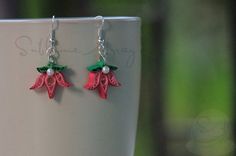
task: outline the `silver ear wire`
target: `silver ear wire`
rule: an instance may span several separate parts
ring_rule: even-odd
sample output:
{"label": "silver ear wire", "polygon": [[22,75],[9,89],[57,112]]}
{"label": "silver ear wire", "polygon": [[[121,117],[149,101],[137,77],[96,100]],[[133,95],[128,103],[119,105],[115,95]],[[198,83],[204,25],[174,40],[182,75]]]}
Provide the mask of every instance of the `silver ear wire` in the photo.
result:
{"label": "silver ear wire", "polygon": [[51,46],[54,47],[55,45],[55,28],[56,30],[55,25],[55,17],[53,14],[52,19],[51,35],[50,38]]}
{"label": "silver ear wire", "polygon": [[46,54],[48,55],[48,61],[51,63],[56,63],[57,55],[58,55],[56,51],[56,46],[55,48],[56,44],[55,33],[56,28],[55,23],[55,17],[53,14],[52,18],[51,31],[49,41],[51,43],[50,47],[46,50]]}
{"label": "silver ear wire", "polygon": [[56,29],[54,27],[55,19],[55,15],[53,15],[52,18],[52,30]]}
{"label": "silver ear wire", "polygon": [[96,16],[95,18],[100,20],[101,18],[101,24],[99,24],[98,33],[98,37],[102,37],[102,33],[104,24],[104,18],[101,16]]}
{"label": "silver ear wire", "polygon": [[104,42],[103,35],[103,29],[105,20],[104,19],[102,16],[96,16],[95,19],[99,19],[99,23],[101,20],[101,23],[97,26],[99,26],[98,29],[97,33],[98,37],[98,41],[97,45],[98,44],[97,46],[98,52],[100,56],[99,60],[100,58],[100,60],[102,59],[106,64],[106,59],[107,55],[106,50],[104,44],[105,40]]}

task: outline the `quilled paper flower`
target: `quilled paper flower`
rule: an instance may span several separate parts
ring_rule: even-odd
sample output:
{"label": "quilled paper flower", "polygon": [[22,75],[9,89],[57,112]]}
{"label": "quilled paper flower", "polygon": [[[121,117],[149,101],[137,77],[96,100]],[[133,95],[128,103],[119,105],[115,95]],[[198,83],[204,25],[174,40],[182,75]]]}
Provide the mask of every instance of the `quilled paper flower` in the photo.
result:
{"label": "quilled paper flower", "polygon": [[29,88],[32,89],[36,89],[41,88],[44,86],[46,87],[48,94],[49,98],[51,99],[54,97],[56,88],[57,86],[58,85],[62,87],[68,87],[72,85],[66,81],[65,82],[64,75],[60,72],[66,69],[66,66],[62,66],[54,63],[48,63],[48,65],[47,66],[39,67],[37,69],[38,72],[41,73],[37,78],[34,84]]}
{"label": "quilled paper flower", "polygon": [[103,61],[99,61],[94,65],[90,66],[87,68],[89,72],[88,79],[87,83],[84,86],[84,88],[91,90],[93,90],[97,89],[99,93],[99,96],[104,99],[107,99],[108,86],[112,86],[117,87],[121,86],[121,85],[117,80],[113,71],[117,69],[117,67],[110,65],[105,64],[105,62]]}

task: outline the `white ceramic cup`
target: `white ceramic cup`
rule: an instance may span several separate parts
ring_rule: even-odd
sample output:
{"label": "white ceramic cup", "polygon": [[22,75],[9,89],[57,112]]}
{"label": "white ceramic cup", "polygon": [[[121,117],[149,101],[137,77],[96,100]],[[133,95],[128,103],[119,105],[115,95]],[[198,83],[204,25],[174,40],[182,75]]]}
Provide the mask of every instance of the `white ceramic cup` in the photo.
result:
{"label": "white ceramic cup", "polygon": [[140,57],[140,19],[136,17],[106,17],[104,26],[106,47],[108,51],[108,63],[118,66],[119,68],[115,73],[122,86],[117,88],[109,86],[108,99],[104,100],[99,97],[97,91],[90,91],[83,88],[87,80],[88,74],[86,67],[96,63],[98,54],[96,49],[97,37],[98,20],[94,18],[56,18],[58,25],[56,32],[57,48],[60,54],[58,63],[62,65],[67,65],[69,69],[64,72],[66,79],[74,85],[70,88],[57,87],[55,99],[49,99],[45,88],[38,91],[28,89],[34,83],[36,78],[39,74],[36,70],[36,68],[47,64],[47,56],[45,52],[49,44],[48,40],[51,29],[51,19],[4,20],[0,21],[0,70],[1,72],[0,81],[0,156],[134,156],[134,150],[138,113],[140,82],[140,70],[141,66]]}

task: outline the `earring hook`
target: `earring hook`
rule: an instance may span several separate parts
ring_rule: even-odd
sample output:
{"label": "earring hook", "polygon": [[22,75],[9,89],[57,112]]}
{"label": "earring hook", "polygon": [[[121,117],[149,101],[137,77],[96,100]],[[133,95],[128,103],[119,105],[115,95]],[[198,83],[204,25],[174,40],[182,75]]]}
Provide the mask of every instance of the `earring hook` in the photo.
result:
{"label": "earring hook", "polygon": [[51,45],[53,48],[55,45],[55,28],[56,30],[55,25],[55,17],[53,14],[52,19],[52,24],[51,31],[51,35],[50,39]]}
{"label": "earring hook", "polygon": [[55,25],[55,17],[53,14],[51,22],[51,31],[49,41],[51,44],[51,45],[46,51],[47,55],[48,53],[48,58],[49,62],[55,62],[57,57],[58,57],[56,50],[55,44],[56,46],[55,33],[56,28]]}
{"label": "earring hook", "polygon": [[100,56],[99,60],[100,58],[100,60],[102,59],[105,63],[106,61],[106,55],[107,55],[104,44],[104,40],[102,36],[103,33],[104,19],[102,16],[96,16],[95,19],[97,19],[101,20],[101,23],[97,26],[99,26],[98,29],[98,33],[97,31],[98,35],[98,43],[97,48],[98,46],[98,52]]}
{"label": "earring hook", "polygon": [[95,19],[97,19],[101,20],[101,24],[97,25],[99,26],[98,31],[98,37],[101,38],[102,36],[102,32],[104,25],[104,21],[105,21],[103,17],[104,16],[96,16]]}
{"label": "earring hook", "polygon": [[53,15],[52,18],[52,30],[54,30],[55,17],[55,15]]}

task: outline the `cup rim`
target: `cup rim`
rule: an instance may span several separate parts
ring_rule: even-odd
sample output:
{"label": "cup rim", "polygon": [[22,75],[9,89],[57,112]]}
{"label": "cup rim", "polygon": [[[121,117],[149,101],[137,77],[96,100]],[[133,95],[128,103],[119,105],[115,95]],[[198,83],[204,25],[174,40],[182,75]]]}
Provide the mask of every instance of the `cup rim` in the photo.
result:
{"label": "cup rim", "polygon": [[[48,23],[50,22],[51,24],[51,18],[32,18],[26,19],[28,18],[24,18],[20,19],[0,19],[0,23]],[[96,17],[56,17],[56,20],[60,20],[60,22],[76,22],[74,23],[83,22],[96,21],[98,20],[94,18]],[[108,17],[104,17],[105,20],[114,21],[141,21],[141,18],[136,16],[110,16]]]}

